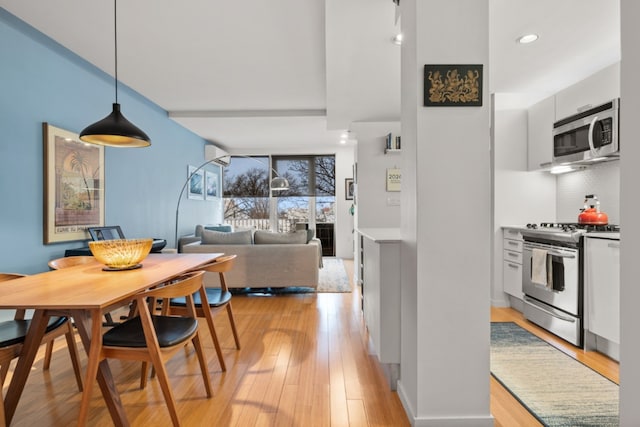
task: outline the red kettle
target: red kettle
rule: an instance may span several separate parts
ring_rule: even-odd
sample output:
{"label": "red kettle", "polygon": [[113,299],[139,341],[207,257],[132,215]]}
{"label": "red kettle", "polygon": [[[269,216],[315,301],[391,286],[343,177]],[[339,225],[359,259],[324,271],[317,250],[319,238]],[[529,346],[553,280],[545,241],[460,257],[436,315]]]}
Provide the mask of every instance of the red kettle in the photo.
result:
{"label": "red kettle", "polygon": [[[578,217],[578,223],[588,225],[608,225],[608,217],[606,213],[600,211],[600,203],[596,195],[586,195],[585,197],[584,206],[581,210],[581,212]],[[590,199],[592,201],[589,203]]]}

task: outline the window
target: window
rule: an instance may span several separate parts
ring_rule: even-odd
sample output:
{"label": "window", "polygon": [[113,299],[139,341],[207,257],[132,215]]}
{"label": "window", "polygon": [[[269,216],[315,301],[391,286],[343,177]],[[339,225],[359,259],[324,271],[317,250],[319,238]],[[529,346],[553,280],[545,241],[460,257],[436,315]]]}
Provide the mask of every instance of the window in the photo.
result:
{"label": "window", "polygon": [[323,249],[323,255],[334,256],[334,238],[333,234],[335,219],[335,156],[331,155],[323,156],[273,156],[273,162],[274,168],[278,175],[286,177],[290,185],[290,189],[279,194],[277,200],[277,207],[278,227],[282,224],[289,224],[289,228],[310,228],[316,230],[316,237],[321,237]]}
{"label": "window", "polygon": [[232,224],[236,228],[249,228],[270,229],[269,170],[269,157],[265,156],[246,157],[232,156],[229,164],[223,171],[224,218],[226,223]]}
{"label": "window", "polygon": [[[225,204],[225,222],[237,227],[255,227],[259,229],[270,229],[286,232],[301,228],[315,228],[318,223],[334,224],[335,218],[335,155],[306,156],[231,156],[231,161],[223,174],[223,181]],[[288,178],[290,189],[270,194],[269,182],[275,175]]]}

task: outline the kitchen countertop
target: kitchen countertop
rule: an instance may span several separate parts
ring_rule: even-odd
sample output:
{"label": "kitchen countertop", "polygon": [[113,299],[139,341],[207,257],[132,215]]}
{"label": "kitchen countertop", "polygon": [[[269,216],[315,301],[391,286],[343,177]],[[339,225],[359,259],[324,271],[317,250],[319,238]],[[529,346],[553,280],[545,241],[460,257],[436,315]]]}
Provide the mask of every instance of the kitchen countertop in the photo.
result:
{"label": "kitchen countertop", "polygon": [[360,228],[356,230],[356,231],[365,237],[377,243],[397,243],[401,241],[401,235],[400,228]]}

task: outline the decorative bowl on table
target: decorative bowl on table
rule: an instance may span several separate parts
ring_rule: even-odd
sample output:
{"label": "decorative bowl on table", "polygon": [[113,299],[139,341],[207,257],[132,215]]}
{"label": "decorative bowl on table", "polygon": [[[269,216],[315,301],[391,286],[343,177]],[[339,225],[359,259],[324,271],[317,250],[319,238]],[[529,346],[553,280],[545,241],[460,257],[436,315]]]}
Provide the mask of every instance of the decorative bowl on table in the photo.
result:
{"label": "decorative bowl on table", "polygon": [[93,241],[89,241],[89,248],[96,260],[106,266],[103,270],[113,271],[128,270],[142,267],[141,261],[145,259],[151,250],[153,239],[149,238],[147,239],[120,239]]}

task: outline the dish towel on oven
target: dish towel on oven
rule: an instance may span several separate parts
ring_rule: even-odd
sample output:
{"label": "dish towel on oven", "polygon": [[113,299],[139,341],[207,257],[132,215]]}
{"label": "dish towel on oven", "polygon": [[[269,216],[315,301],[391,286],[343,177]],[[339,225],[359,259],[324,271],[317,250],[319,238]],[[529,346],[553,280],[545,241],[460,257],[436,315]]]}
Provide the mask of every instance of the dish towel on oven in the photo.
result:
{"label": "dish towel on oven", "polygon": [[532,282],[546,287],[549,285],[547,267],[547,251],[545,250],[533,248],[532,251],[531,279]]}

